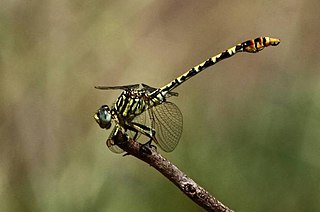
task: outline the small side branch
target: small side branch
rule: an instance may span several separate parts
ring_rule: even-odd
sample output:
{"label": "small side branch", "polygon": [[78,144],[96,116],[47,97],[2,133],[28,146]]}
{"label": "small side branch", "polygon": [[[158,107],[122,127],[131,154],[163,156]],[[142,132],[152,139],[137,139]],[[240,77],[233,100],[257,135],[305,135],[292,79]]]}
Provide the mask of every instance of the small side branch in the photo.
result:
{"label": "small side branch", "polygon": [[208,192],[200,186],[180,170],[173,164],[165,158],[154,149],[150,148],[150,153],[152,154],[142,153],[140,150],[141,144],[137,142],[130,138],[127,140],[126,136],[120,132],[114,138],[117,143],[120,148],[121,148],[129,154],[145,162],[156,169],[163,175],[176,185],[182,192],[201,207],[208,211],[221,212],[231,212],[232,210],[227,207],[220,202]]}

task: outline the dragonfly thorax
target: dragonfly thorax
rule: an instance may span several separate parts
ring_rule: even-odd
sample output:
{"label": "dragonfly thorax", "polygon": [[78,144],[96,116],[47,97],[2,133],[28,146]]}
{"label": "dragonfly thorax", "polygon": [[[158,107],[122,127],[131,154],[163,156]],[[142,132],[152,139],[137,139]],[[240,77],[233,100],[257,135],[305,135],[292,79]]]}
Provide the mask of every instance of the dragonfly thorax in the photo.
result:
{"label": "dragonfly thorax", "polygon": [[117,115],[127,120],[131,120],[156,104],[154,99],[150,97],[149,93],[144,90],[127,90],[122,92],[122,93],[118,98],[114,105],[114,109],[119,113]]}

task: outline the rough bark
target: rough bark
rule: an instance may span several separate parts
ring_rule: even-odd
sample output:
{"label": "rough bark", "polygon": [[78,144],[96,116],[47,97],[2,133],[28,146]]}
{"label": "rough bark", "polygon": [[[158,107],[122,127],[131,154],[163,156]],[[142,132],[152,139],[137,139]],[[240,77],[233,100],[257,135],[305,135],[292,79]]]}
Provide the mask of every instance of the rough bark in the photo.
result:
{"label": "rough bark", "polygon": [[174,164],[157,152],[155,148],[146,147],[148,151],[141,151],[142,144],[139,143],[130,138],[129,139],[123,134],[120,131],[114,138],[119,147],[126,151],[127,155],[131,155],[145,162],[156,169],[173,183],[186,195],[193,201],[201,207],[208,211],[223,212],[233,211],[219,201],[208,192],[175,166]]}

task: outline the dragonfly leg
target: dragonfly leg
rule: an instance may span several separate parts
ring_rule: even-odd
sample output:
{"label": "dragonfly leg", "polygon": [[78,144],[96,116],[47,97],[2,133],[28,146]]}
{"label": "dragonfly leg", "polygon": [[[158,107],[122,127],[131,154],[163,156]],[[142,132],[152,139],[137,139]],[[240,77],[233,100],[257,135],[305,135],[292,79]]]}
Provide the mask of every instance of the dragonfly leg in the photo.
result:
{"label": "dragonfly leg", "polygon": [[142,153],[146,153],[150,155],[152,154],[151,149],[153,149],[157,150],[157,147],[156,146],[152,144],[152,139],[149,140],[149,141],[144,144],[142,144],[139,151]]}
{"label": "dragonfly leg", "polygon": [[139,132],[148,137],[152,140],[154,139],[155,134],[155,130],[152,128],[139,123],[131,122],[129,126],[128,124],[128,129],[134,132]]}
{"label": "dragonfly leg", "polygon": [[[118,126],[114,131],[110,138],[106,141],[106,145],[110,148],[114,148],[115,145],[117,146],[119,146],[115,144],[117,144],[119,144],[127,142],[129,139],[129,137],[126,132],[124,132],[122,133],[126,136],[124,136],[124,141],[122,138],[120,142],[118,138],[117,140],[117,136],[120,130]],[[114,153],[121,153],[122,148],[119,152],[117,150],[119,149],[115,148],[117,149],[112,149],[110,150],[116,152]],[[132,155],[129,153],[125,153],[123,156],[123,157],[125,156]]]}
{"label": "dragonfly leg", "polygon": [[151,154],[151,152],[150,148],[156,149],[158,148],[154,145],[152,145],[152,141],[154,140],[155,136],[155,130],[147,126],[137,123],[131,122],[132,126],[135,130],[132,131],[137,131],[145,135],[150,138],[150,140],[144,144],[141,145],[140,151],[143,153]]}
{"label": "dragonfly leg", "polygon": [[[122,127],[117,127],[115,131],[111,138],[111,141],[115,144],[119,144],[127,142],[129,139],[129,135],[125,132],[127,131],[121,128]],[[122,140],[117,139],[118,133],[120,131],[125,135],[125,139],[120,139]]]}
{"label": "dragonfly leg", "polygon": [[133,140],[136,140],[138,136],[139,131],[135,129],[131,130],[134,132]]}
{"label": "dragonfly leg", "polygon": [[131,131],[134,132],[133,140],[136,140],[138,136],[138,134],[140,131],[140,127],[135,126],[140,124],[138,124],[133,122],[131,122],[130,125],[126,124],[126,129]]}

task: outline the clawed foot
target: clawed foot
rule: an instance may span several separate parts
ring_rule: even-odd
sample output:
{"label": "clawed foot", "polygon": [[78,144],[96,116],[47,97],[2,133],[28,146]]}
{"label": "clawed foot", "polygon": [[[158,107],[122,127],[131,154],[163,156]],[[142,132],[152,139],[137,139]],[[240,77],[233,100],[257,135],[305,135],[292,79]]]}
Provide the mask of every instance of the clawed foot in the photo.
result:
{"label": "clawed foot", "polygon": [[152,140],[150,140],[146,143],[141,145],[139,151],[141,152],[139,153],[151,155],[152,153],[152,149],[156,149],[155,150],[158,148],[154,145],[151,144]]}

